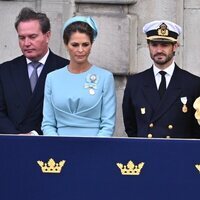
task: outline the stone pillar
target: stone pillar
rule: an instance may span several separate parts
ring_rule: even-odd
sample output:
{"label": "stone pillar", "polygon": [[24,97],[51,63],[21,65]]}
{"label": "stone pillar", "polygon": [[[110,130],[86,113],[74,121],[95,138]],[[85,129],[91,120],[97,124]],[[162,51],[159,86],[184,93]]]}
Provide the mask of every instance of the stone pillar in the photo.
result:
{"label": "stone pillar", "polygon": [[200,1],[194,0],[189,0],[184,2],[184,37],[184,41],[183,45],[184,45],[183,57],[184,69],[185,69],[199,76],[200,76],[200,35],[200,27],[199,23],[200,17]]}
{"label": "stone pillar", "polygon": [[14,26],[15,20],[21,8],[26,6],[29,7],[35,7],[35,2],[29,2],[31,1],[26,2],[10,1],[0,1],[0,25],[1,29],[0,40],[0,63],[11,59],[21,54],[21,51],[18,45],[18,37]]}
{"label": "stone pillar", "polygon": [[38,10],[40,10],[43,12],[45,12],[50,19],[51,23],[51,27],[52,33],[50,43],[50,47],[53,51],[61,56],[65,57],[67,56],[66,53],[62,37],[62,28],[64,23],[66,19],[70,18],[73,14],[75,8],[74,7],[74,1],[72,0],[36,0],[38,1],[37,6],[38,4]]}

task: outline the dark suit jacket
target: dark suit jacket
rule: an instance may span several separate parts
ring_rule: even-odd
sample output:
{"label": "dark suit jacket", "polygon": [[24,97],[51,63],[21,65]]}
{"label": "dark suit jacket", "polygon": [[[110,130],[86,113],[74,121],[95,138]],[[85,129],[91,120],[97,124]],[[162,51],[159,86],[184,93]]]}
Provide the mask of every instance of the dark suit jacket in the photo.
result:
{"label": "dark suit jacket", "polygon": [[[133,136],[143,137],[147,137],[151,134],[152,137],[156,137],[163,138],[167,137],[180,138],[200,138],[200,127],[197,122],[194,116],[195,111],[193,108],[193,103],[196,98],[200,96],[200,78],[186,71],[181,69],[176,65],[175,69],[168,87],[162,99],[160,99],[156,86],[156,84],[153,72],[153,67],[145,71],[135,75],[130,76],[128,79],[124,94],[123,103],[123,115],[125,127],[125,130],[129,137],[135,137]],[[181,101],[181,97],[187,97],[187,105],[188,111],[184,113],[182,110],[183,104]]]}
{"label": "dark suit jacket", "polygon": [[35,130],[40,134],[42,134],[41,129],[43,102],[45,78],[48,73],[56,69],[66,66],[69,62],[69,61],[56,55],[50,51],[50,52],[39,78],[35,89],[33,93],[31,91],[30,81],[28,76],[28,72],[26,60],[23,55],[12,60],[1,64],[0,67],[0,134],[9,134],[26,133]]}

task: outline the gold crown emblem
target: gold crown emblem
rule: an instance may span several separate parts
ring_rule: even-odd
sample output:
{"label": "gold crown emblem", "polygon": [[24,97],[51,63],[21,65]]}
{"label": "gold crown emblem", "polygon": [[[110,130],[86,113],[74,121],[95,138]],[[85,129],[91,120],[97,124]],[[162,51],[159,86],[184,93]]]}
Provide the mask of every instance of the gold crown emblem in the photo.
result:
{"label": "gold crown emblem", "polygon": [[141,171],[142,167],[143,169],[144,163],[145,162],[142,162],[137,165],[135,165],[131,160],[126,164],[128,165],[123,165],[122,163],[118,163],[116,164],[119,168],[121,170],[121,174],[124,175],[140,175]]}
{"label": "gold crown emblem", "polygon": [[65,160],[63,160],[58,163],[56,163],[51,157],[48,162],[49,163],[45,163],[42,161],[37,161],[38,165],[40,166],[43,173],[60,173],[63,166],[64,166],[65,162]]}
{"label": "gold crown emblem", "polygon": [[200,173],[200,164],[196,164],[195,166]]}
{"label": "gold crown emblem", "polygon": [[161,36],[168,36],[169,34],[169,30],[168,32],[167,25],[164,23],[162,23],[159,28],[158,31],[158,35]]}

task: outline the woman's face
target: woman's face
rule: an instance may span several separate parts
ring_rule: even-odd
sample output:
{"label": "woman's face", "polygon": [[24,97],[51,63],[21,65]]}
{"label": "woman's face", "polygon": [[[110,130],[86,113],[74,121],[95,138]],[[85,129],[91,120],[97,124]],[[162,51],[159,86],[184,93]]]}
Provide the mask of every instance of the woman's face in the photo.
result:
{"label": "woman's face", "polygon": [[88,57],[90,53],[92,45],[90,41],[90,39],[88,35],[84,33],[76,32],[74,34],[73,32],[66,47],[69,53],[70,58],[70,62],[73,62],[79,64],[85,64],[83,63],[88,62]]}

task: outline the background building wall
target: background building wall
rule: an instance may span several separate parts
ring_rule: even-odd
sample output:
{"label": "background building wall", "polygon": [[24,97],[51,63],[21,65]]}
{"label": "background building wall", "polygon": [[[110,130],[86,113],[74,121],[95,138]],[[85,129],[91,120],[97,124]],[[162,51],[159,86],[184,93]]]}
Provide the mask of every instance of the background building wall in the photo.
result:
{"label": "background building wall", "polygon": [[124,89],[126,82],[126,78],[128,74],[137,73],[150,67],[152,63],[147,47],[145,36],[142,32],[142,28],[144,24],[153,20],[161,19],[165,19],[173,21],[183,27],[183,32],[179,38],[180,46],[176,54],[175,60],[180,67],[200,76],[200,60],[198,55],[200,51],[200,39],[199,35],[200,29],[198,21],[200,18],[200,4],[199,0],[135,0],[34,0],[26,0],[0,1],[0,24],[1,28],[0,43],[0,63],[13,58],[21,54],[18,44],[17,34],[14,28],[14,23],[15,19],[22,7],[27,6],[34,8],[35,10],[45,12],[51,20],[52,34],[50,45],[51,49],[56,53],[64,57],[68,57],[62,41],[62,25],[68,18],[74,15],[90,15],[94,17],[99,27],[99,34],[94,44],[90,58],[91,62],[112,71],[115,77],[117,98],[117,118],[115,136],[126,136],[124,130],[121,107]]}

